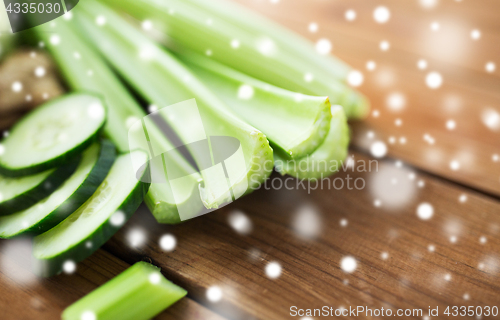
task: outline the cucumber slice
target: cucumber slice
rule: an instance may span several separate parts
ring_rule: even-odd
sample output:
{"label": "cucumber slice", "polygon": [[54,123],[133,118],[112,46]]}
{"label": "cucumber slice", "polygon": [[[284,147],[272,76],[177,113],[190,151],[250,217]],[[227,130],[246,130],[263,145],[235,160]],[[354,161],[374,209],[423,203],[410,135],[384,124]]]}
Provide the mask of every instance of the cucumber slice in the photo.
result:
{"label": "cucumber slice", "polygon": [[53,192],[75,171],[78,165],[78,160],[56,169],[51,169],[38,174],[19,178],[9,178],[0,175],[0,216],[14,213],[28,208],[50,195]]}
{"label": "cucumber slice", "polygon": [[148,155],[144,152],[138,150],[118,157],[107,176],[93,196],[82,206],[58,225],[46,232],[34,238],[33,253],[38,262],[35,267],[35,272],[42,276],[49,276],[61,272],[63,263],[69,260],[76,262],[81,261],[90,255],[107,241],[128,219],[135,211],[143,200],[149,188],[149,184],[140,181],[146,181],[145,177],[149,174],[149,167],[137,176],[133,169],[132,163],[148,163]]}
{"label": "cucumber slice", "polygon": [[0,174],[10,177],[16,177],[38,173],[68,163],[94,142],[105,123],[106,115],[106,109],[102,101],[98,97],[84,93],[74,93],[51,101],[36,109],[25,117],[14,127],[9,135],[0,143]]}
{"label": "cucumber slice", "polygon": [[171,282],[166,279],[161,273],[159,268],[141,260],[111,280],[90,293],[67,308],[62,315],[62,320],[100,319],[98,320],[144,320],[151,319],[186,295],[187,291]]}
{"label": "cucumber slice", "polygon": [[101,144],[97,143],[94,144],[84,152],[81,160],[74,174],[67,180],[54,192],[50,196],[33,206],[25,210],[6,216],[0,218],[0,238],[9,238],[23,234],[39,234],[45,232],[59,223],[78,208],[91,197],[105,178],[111,167],[116,156],[115,147],[110,141],[105,141]]}

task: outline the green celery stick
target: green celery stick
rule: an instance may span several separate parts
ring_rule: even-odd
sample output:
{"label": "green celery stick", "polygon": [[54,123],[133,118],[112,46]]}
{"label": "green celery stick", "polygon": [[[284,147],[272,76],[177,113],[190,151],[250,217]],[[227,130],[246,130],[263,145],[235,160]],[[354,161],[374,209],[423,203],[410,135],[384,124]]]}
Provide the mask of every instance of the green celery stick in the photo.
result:
{"label": "green celery stick", "polygon": [[144,320],[152,318],[185,296],[187,291],[167,280],[161,273],[159,268],[142,261],[136,263],[114,278],[90,293],[65,309],[62,315],[62,320],[80,320],[84,319],[107,320]]}

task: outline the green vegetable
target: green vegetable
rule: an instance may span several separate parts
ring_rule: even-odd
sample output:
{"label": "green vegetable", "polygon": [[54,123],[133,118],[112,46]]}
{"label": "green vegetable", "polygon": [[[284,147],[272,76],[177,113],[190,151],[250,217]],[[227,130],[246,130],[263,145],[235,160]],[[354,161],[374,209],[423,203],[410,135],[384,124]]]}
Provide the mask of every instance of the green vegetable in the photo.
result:
{"label": "green vegetable", "polygon": [[[183,52],[180,57],[191,69],[201,79],[229,106],[243,118],[263,131],[275,145],[286,152],[275,152],[276,169],[281,173],[305,179],[324,178],[338,171],[347,154],[349,139],[349,131],[345,114],[341,108],[331,107],[325,98],[300,95],[270,85],[254,79],[213,61],[195,54]],[[290,159],[288,150],[281,147],[288,137],[291,142],[298,141],[297,136],[301,136],[300,129],[317,122],[316,118],[327,119],[327,125],[313,126],[313,130],[309,131],[309,139],[299,145],[309,145],[307,152],[294,152],[295,157]],[[247,99],[242,99],[237,96],[244,90],[243,95],[253,95]],[[318,140],[318,130],[325,131]]]}
{"label": "green vegetable", "polygon": [[[205,208],[217,208],[231,199],[236,198],[253,189],[269,176],[273,166],[273,153],[264,134],[246,123],[228,111],[226,106],[201,83],[189,70],[170,54],[151,41],[105,6],[95,1],[88,1],[81,3],[74,14],[80,24],[80,30],[84,30],[92,42],[123,77],[150,103],[160,106],[167,106],[195,98],[198,105],[203,125],[193,117],[198,111],[191,113],[182,106],[161,108],[161,114],[186,145],[201,139],[222,136],[236,138],[241,144],[237,152],[225,161],[225,169],[212,161],[213,167],[200,171],[204,182],[199,191]],[[199,167],[206,168],[207,156],[215,158],[213,145],[210,153],[206,150],[191,148],[189,150]],[[99,26],[94,22],[98,16],[106,20],[106,24]]]}
{"label": "green vegetable", "polygon": [[350,67],[334,58],[318,54],[310,43],[300,37],[261,17],[250,13],[229,2],[218,0],[146,0],[142,1],[130,0],[106,0],[104,1],[140,20],[151,22],[154,29],[168,36],[168,43],[179,48],[186,48],[201,54],[206,54],[215,60],[253,77],[285,89],[298,92],[329,97],[332,104],[338,104],[343,106],[348,116],[352,118],[362,118],[368,113],[369,102],[359,93],[345,84],[345,79]]}
{"label": "green vegetable", "polygon": [[62,315],[62,320],[78,320],[90,318],[101,320],[144,320],[152,318],[176,302],[187,294],[185,290],[169,281],[162,275],[159,268],[145,262],[138,262],[122,273],[76,302],[67,308]]}
{"label": "green vegetable", "polygon": [[316,150],[324,140],[329,130],[331,117],[329,98],[303,95],[285,90],[255,79],[200,55],[184,53],[178,56],[196,75],[205,84],[237,114],[243,119],[263,132],[268,138],[274,147],[281,151],[283,158],[301,158]]}
{"label": "green vegetable", "polygon": [[148,155],[140,150],[118,156],[109,173],[93,195],[86,202],[59,224],[46,232],[34,238],[33,254],[37,261],[36,273],[43,276],[48,276],[61,272],[64,262],[69,261],[78,262],[84,260],[105,243],[123,225],[139,206],[148,190],[149,184],[142,182],[149,174],[149,170],[147,164],[137,176],[132,164],[134,162],[148,163]]}
{"label": "green vegetable", "polygon": [[9,238],[23,234],[40,234],[50,229],[66,218],[92,196],[106,176],[112,165],[115,158],[115,147],[109,142],[104,141],[102,144],[95,143],[84,152],[80,162],[74,173],[55,191],[49,196],[43,200],[25,210],[6,216],[0,218],[0,238]]}
{"label": "green vegetable", "polygon": [[324,178],[340,170],[343,162],[347,156],[349,139],[349,129],[344,112],[340,106],[332,106],[332,118],[329,132],[323,144],[315,151],[312,154],[300,159],[287,160],[276,154],[276,170],[282,174],[288,174],[303,179],[315,179]]}
{"label": "green vegetable", "polygon": [[75,93],[53,100],[34,110],[15,125],[10,133],[0,144],[0,174],[10,177],[16,177],[38,173],[70,162],[97,139],[106,119],[106,110],[100,99],[92,95],[81,93]]}
{"label": "green vegetable", "polygon": [[[108,117],[104,132],[117,146],[120,151],[124,152],[129,150],[129,139],[134,140],[133,144],[137,147],[142,145],[144,150],[149,151],[146,141],[141,140],[144,133],[136,135],[133,131],[129,136],[129,128],[133,124],[147,115],[138,104],[99,54],[86,43],[75,30],[74,23],[60,18],[55,21],[33,28],[38,38],[44,42],[54,58],[69,86],[75,90],[83,90],[96,93],[102,96],[108,107]],[[201,209],[192,198],[198,197],[198,184],[201,177],[183,157],[178,152],[169,152],[168,159],[174,171],[190,173],[178,188],[175,200],[169,183],[153,183],[145,199],[147,205],[157,220],[163,223],[175,223],[180,221],[177,207],[188,207],[186,211],[197,213]],[[151,126],[149,130],[148,138],[155,144],[166,150],[173,149],[172,145],[156,126]],[[163,171],[163,164],[154,160],[150,163],[154,173]],[[50,41],[54,35],[62,41],[56,42]]]}
{"label": "green vegetable", "polygon": [[71,163],[60,167],[56,169],[51,169],[38,174],[17,178],[8,178],[0,175],[0,216],[14,213],[28,208],[50,195],[54,191],[74,172],[78,164],[77,160]]}

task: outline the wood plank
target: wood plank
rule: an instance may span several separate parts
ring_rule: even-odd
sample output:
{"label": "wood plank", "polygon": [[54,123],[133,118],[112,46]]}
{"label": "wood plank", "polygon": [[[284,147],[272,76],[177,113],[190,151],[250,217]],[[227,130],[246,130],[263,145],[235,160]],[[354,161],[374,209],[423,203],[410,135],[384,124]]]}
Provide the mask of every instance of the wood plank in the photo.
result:
{"label": "wood plank", "polygon": [[[367,188],[360,190],[296,190],[259,190],[217,211],[176,226],[159,225],[144,207],[105,245],[105,249],[124,260],[151,259],[162,268],[168,277],[188,289],[194,299],[229,318],[285,319],[289,317],[289,308],[294,305],[302,308],[364,306],[375,308],[427,308],[439,306],[442,311],[447,305],[498,305],[500,301],[500,229],[499,202],[470,190],[442,181],[404,165],[399,169],[392,160],[381,164],[378,172],[343,172],[334,179],[365,179]],[[242,210],[253,223],[253,232],[247,236],[238,235],[228,225],[228,215],[235,210]],[[167,232],[177,236],[178,244],[174,252],[163,252],[158,245],[158,239]],[[144,246],[132,250],[128,244],[128,234],[133,230],[144,230],[147,241]],[[434,216],[425,222],[416,215],[417,205],[428,201],[434,208]],[[278,261],[284,270],[278,279],[269,279],[264,271],[268,263]],[[206,290],[212,286],[219,286],[224,294],[221,301],[213,303],[206,299]],[[341,259],[351,255],[357,262],[357,269],[352,273],[344,272],[340,267]],[[311,237],[305,240],[297,230],[311,222]],[[395,178],[398,186],[384,193],[379,184],[390,185]],[[413,190],[395,200],[395,190],[408,190]],[[359,160],[369,160],[356,153],[356,167],[361,169]],[[380,207],[373,206],[376,199],[384,199]],[[275,185],[284,178],[273,175]],[[464,203],[458,200],[463,193],[468,198]],[[342,227],[342,219],[346,219],[348,226]],[[398,201],[400,208],[391,208]]]}
{"label": "wood plank", "polygon": [[[439,1],[434,9],[423,9],[417,1],[385,0],[381,2],[338,0],[334,1],[314,0],[310,1],[288,0],[274,4],[267,1],[235,0],[240,3],[263,14],[314,41],[323,38],[330,39],[334,45],[333,53],[364,74],[365,81],[359,89],[370,98],[374,110],[380,114],[376,117],[370,116],[366,121],[354,124],[353,143],[362,150],[368,152],[372,143],[378,140],[384,141],[388,146],[390,156],[401,159],[430,172],[495,195],[500,195],[500,161],[495,161],[495,156],[500,154],[499,129],[492,130],[485,126],[482,120],[482,113],[489,108],[500,114],[500,81],[499,64],[500,48],[499,21],[495,14],[500,8],[498,1],[489,0],[469,1]],[[373,10],[380,5],[388,7],[392,16],[386,24],[377,24],[373,18]],[[439,89],[433,90],[426,86],[425,77],[431,71],[438,71],[445,81]],[[400,93],[405,97],[406,107],[400,111],[395,111],[387,106],[387,101],[392,93]],[[348,22],[343,16],[348,8],[357,11],[357,19]],[[496,62],[497,70],[492,73],[485,72],[485,64],[489,61]],[[378,48],[381,40],[390,41],[390,49],[384,53]],[[481,31],[481,38],[475,42],[469,35],[475,27]],[[416,63],[420,59],[425,59],[428,64],[427,70],[419,70]],[[315,21],[320,29],[315,33],[308,32],[308,24]],[[372,60],[378,65],[374,71],[367,71],[366,62]],[[441,25],[440,31],[435,32],[430,29],[430,23],[436,21]],[[445,127],[448,120],[455,120],[456,128],[451,131]],[[451,161],[458,161],[460,168],[455,171],[450,168]],[[427,135],[434,139],[434,145],[423,137]],[[401,127],[394,124],[398,118],[402,121]],[[368,140],[367,134],[375,136]]]}
{"label": "wood plank", "polygon": [[[30,250],[28,240],[5,240],[0,242],[0,289],[3,293],[0,300],[1,319],[58,319],[65,308],[71,304],[125,270],[130,265],[100,249],[89,258],[78,265],[76,273],[69,275],[63,274],[46,279],[37,278],[30,270]],[[222,320],[223,318],[217,315],[188,298],[184,298],[156,317],[156,319],[199,319]]]}

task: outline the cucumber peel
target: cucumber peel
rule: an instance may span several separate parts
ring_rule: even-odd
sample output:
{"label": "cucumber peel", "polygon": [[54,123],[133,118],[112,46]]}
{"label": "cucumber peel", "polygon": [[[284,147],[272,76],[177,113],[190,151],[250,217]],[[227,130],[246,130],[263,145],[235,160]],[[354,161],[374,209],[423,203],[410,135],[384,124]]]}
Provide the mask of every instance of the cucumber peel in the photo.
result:
{"label": "cucumber peel", "polygon": [[148,157],[144,151],[137,150],[118,156],[108,174],[96,191],[86,202],[59,224],[42,234],[34,237],[33,254],[37,261],[35,269],[36,273],[42,276],[49,276],[60,272],[65,262],[69,260],[76,262],[84,260],[111,238],[136,210],[142,202],[150,184],[142,182],[146,180],[149,174],[148,165],[144,167],[142,172],[136,173],[132,165],[133,161],[148,164]]}
{"label": "cucumber peel", "polygon": [[114,278],[71,305],[62,313],[62,320],[78,320],[85,319],[85,315],[93,315],[92,319],[107,320],[144,320],[151,319],[186,295],[187,291],[167,280],[161,273],[159,268],[142,261],[136,263]]}
{"label": "cucumber peel", "polygon": [[92,196],[106,176],[115,158],[115,146],[110,142],[104,140],[102,144],[96,143],[83,152],[81,159],[75,172],[55,191],[48,197],[27,209],[7,216],[0,217],[0,238],[10,238],[24,234],[39,234],[48,230],[56,225],[77,209]]}
{"label": "cucumber peel", "polygon": [[106,108],[98,97],[84,93],[74,93],[50,101],[31,112],[15,125],[8,136],[0,142],[0,174],[9,177],[16,177],[38,173],[70,162],[97,139],[106,119]]}

